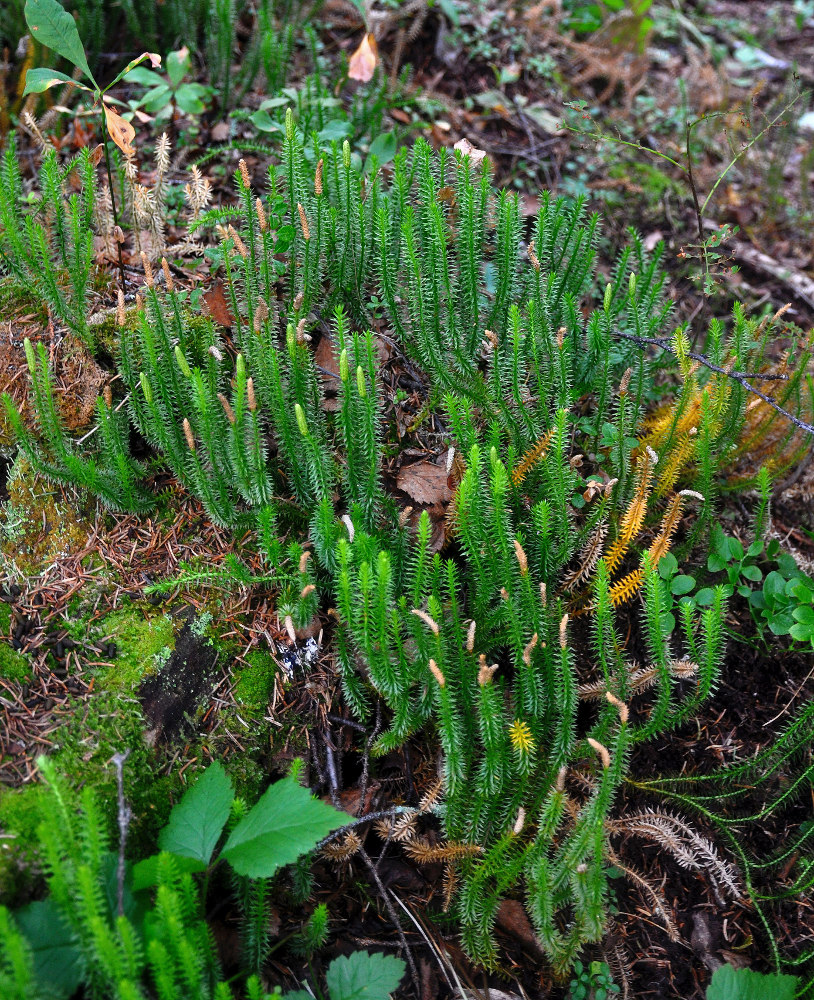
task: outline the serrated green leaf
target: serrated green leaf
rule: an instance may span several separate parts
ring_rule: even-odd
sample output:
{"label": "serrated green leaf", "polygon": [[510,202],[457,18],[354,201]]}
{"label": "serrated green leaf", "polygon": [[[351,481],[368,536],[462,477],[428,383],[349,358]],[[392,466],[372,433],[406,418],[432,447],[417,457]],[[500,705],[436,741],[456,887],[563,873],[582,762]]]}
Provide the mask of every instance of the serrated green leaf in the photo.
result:
{"label": "serrated green leaf", "polygon": [[168,823],[159,836],[160,849],[182,857],[195,859],[207,865],[228,818],[234,795],[233,787],[222,766],[218,762],[211,764],[173,809]]}
{"label": "serrated green leaf", "polygon": [[347,956],[340,957],[331,962],[326,973],[326,982],[331,1000],[386,1000],[398,986],[405,972],[405,962],[394,956],[377,953],[372,954],[360,951]]}
{"label": "serrated green leaf", "polygon": [[80,69],[89,80],[98,88],[89,67],[84,49],[74,19],[57,0],[26,0],[24,11],[25,19],[34,39],[64,58]]}
{"label": "serrated green leaf", "polygon": [[53,86],[72,83],[81,89],[88,90],[88,89],[65,74],[46,68],[37,68],[26,71],[25,86],[23,92],[23,96],[33,93],[41,93]]}
{"label": "serrated green leaf", "polygon": [[294,861],[303,854],[313,849],[325,835],[349,823],[349,817],[311,796],[309,792],[289,777],[271,785],[245,818],[234,828],[222,852],[222,857],[228,861],[238,874],[254,877],[270,877],[281,867]]}
{"label": "serrated green leaf", "polygon": [[783,975],[765,975],[746,968],[736,969],[730,965],[723,965],[714,972],[706,994],[706,1000],[793,1000],[799,980],[795,976]]}
{"label": "serrated green leaf", "polygon": [[15,913],[15,918],[31,949],[34,962],[35,975],[43,995],[52,1000],[69,997],[76,991],[83,977],[84,965],[78,941],[53,900],[49,899],[32,903]]}

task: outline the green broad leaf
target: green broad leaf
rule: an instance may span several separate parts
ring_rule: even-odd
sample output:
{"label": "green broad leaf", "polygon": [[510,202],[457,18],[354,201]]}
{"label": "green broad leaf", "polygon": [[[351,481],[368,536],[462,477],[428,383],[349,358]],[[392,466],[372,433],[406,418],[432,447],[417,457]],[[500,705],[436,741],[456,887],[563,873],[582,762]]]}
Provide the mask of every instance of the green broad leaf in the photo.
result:
{"label": "green broad leaf", "polygon": [[803,642],[814,641],[814,625],[797,623],[790,627],[789,633],[793,639]]}
{"label": "green broad leaf", "polygon": [[168,75],[173,87],[178,87],[182,79],[190,71],[190,57],[188,48],[184,48],[169,53],[166,59],[166,67]]}
{"label": "green broad leaf", "polygon": [[344,826],[350,821],[348,816],[312,797],[309,791],[290,778],[286,778],[271,785],[252,809],[235,827],[228,839],[221,856],[229,862],[238,874],[253,877],[270,877],[281,867],[292,862],[315,847],[318,842],[329,833]]}
{"label": "green broad leaf", "polygon": [[696,585],[696,581],[694,577],[687,575],[681,575],[674,578],[671,582],[670,588],[673,595],[680,596],[688,593],[692,591]]}
{"label": "green broad leaf", "polygon": [[142,100],[141,105],[147,113],[154,114],[170,104],[172,99],[172,93],[168,85],[163,83],[147,92]]}
{"label": "green broad leaf", "polygon": [[726,562],[724,558],[717,553],[711,553],[708,558],[707,567],[710,572],[718,572],[722,570],[726,567]]}
{"label": "green broad leaf", "polygon": [[159,834],[159,845],[162,850],[187,858],[195,859],[208,865],[215,847],[228,818],[234,795],[233,787],[222,766],[216,762],[211,765],[197,780],[171,812],[168,824]]}
{"label": "green broad leaf", "polygon": [[771,974],[765,975],[746,968],[737,969],[727,964],[717,969],[714,973],[706,994],[706,1000],[794,1000],[795,991],[800,982],[796,976]]}
{"label": "green broad leaf", "polygon": [[[141,861],[134,865],[132,873],[132,892],[138,892],[156,885],[158,881],[158,863],[160,855],[156,854]],[[179,873],[198,873],[206,870],[206,864],[198,859],[174,855]]]}
{"label": "green broad leaf", "polygon": [[150,87],[166,87],[166,82],[161,75],[143,66],[137,66],[133,69],[124,75],[124,79],[128,82],[140,84]]}
{"label": "green broad leaf", "polygon": [[333,960],[326,973],[326,983],[331,1000],[386,1000],[401,982],[405,971],[405,962],[394,956],[360,951]]}
{"label": "green broad leaf", "polygon": [[34,68],[27,71],[25,79],[25,86],[23,92],[23,96],[33,93],[41,93],[54,86],[72,83],[81,89],[89,91],[84,85],[75,81],[64,73],[45,68]]}
{"label": "green broad leaf", "polygon": [[658,572],[662,580],[667,580],[677,572],[678,564],[676,557],[672,552],[667,552],[661,559],[658,564]]}
{"label": "green broad leaf", "polygon": [[390,162],[395,156],[397,149],[397,142],[395,132],[389,132],[378,136],[370,145],[369,156],[377,158],[379,165],[383,165]]}
{"label": "green broad leaf", "polygon": [[261,109],[251,114],[249,119],[255,126],[258,130],[265,132],[283,132],[284,130],[282,126],[276,122],[266,110]]}
{"label": "green broad leaf", "polygon": [[763,551],[764,547],[764,542],[759,539],[750,544],[747,550],[747,555],[753,557],[759,555]]}
{"label": "green broad leaf", "polygon": [[799,569],[795,560],[789,553],[781,552],[777,557],[778,570],[787,578],[797,575],[799,575]]}
{"label": "green broad leaf", "polygon": [[786,581],[782,575],[776,571],[772,571],[767,574],[763,583],[763,592],[767,598],[777,598],[786,594]]}
{"label": "green broad leaf", "polygon": [[695,601],[697,605],[704,606],[711,605],[714,600],[714,590],[711,588],[705,588],[699,590],[695,596]]}
{"label": "green broad leaf", "polygon": [[669,635],[675,630],[676,624],[675,616],[669,612],[663,612],[660,617],[660,623],[662,630],[665,635]]}
{"label": "green broad leaf", "polygon": [[[460,18],[457,6],[454,0],[434,0],[438,7],[454,26],[458,27],[460,23]],[[427,6],[433,6],[432,2]]]}
{"label": "green broad leaf", "polygon": [[187,114],[201,114],[205,109],[205,105],[203,100],[208,94],[207,88],[200,84],[192,83],[188,83],[180,86],[175,93],[175,100],[176,104],[180,110]]}
{"label": "green broad leaf", "polygon": [[791,615],[785,614],[773,615],[769,621],[769,629],[775,635],[788,635],[794,625],[794,621]]}
{"label": "green broad leaf", "polygon": [[796,608],[792,611],[792,615],[797,622],[814,626],[814,607],[808,606],[801,606]]}
{"label": "green broad leaf", "polygon": [[304,990],[298,990],[296,991],[290,992],[283,995],[282,1000],[314,1000],[313,995]]}
{"label": "green broad leaf", "polygon": [[745,565],[741,567],[741,574],[747,579],[753,582],[757,582],[763,579],[763,574],[759,567],[754,565]]}
{"label": "green broad leaf", "polygon": [[64,58],[74,66],[79,68],[98,90],[98,86],[90,70],[85,52],[74,19],[57,0],[26,0],[24,11],[25,19],[34,39]]}
{"label": "green broad leaf", "polygon": [[335,119],[328,122],[326,126],[318,133],[318,140],[322,143],[327,143],[336,140],[342,140],[348,137],[351,133],[351,126],[349,122],[339,119]]}
{"label": "green broad leaf", "polygon": [[75,993],[83,978],[84,964],[78,942],[54,901],[49,898],[43,901],[34,902],[15,913],[15,918],[31,949],[35,973],[42,995],[54,1000],[69,997]]}
{"label": "green broad leaf", "polygon": [[271,108],[287,107],[293,102],[290,96],[282,96],[280,97],[265,99],[259,106],[259,110],[265,110]]}

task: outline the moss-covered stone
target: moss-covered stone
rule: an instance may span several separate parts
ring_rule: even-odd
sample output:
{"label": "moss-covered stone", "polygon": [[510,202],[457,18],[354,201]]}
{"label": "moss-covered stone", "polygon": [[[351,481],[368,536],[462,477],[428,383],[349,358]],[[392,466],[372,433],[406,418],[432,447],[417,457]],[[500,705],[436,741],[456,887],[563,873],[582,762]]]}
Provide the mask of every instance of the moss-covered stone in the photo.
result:
{"label": "moss-covered stone", "polygon": [[0,554],[16,566],[19,572],[36,576],[55,561],[79,550],[84,546],[90,533],[90,526],[75,507],[64,500],[60,491],[34,472],[26,459],[22,455],[15,463],[7,485],[9,500],[0,514]]}
{"label": "moss-covered stone", "polygon": [[[117,652],[111,667],[98,668],[96,685],[103,690],[115,693],[134,693],[142,679],[158,670],[162,661],[167,659],[174,644],[174,621],[167,615],[153,611],[151,615],[133,604],[127,604],[94,623],[93,630],[96,637],[104,637],[116,644]],[[80,622],[69,625],[69,630],[75,638],[80,639],[87,635],[84,624]]]}

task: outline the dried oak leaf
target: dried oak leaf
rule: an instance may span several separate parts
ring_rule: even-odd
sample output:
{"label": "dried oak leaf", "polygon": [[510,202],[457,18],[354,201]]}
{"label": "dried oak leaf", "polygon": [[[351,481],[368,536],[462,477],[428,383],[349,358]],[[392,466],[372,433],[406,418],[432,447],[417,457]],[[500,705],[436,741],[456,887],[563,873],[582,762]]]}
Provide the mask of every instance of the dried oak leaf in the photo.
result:
{"label": "dried oak leaf", "polygon": [[402,468],[398,474],[396,484],[399,489],[406,493],[419,504],[431,506],[440,503],[449,503],[452,498],[452,492],[448,484],[448,476],[445,466],[436,465],[426,459]]}

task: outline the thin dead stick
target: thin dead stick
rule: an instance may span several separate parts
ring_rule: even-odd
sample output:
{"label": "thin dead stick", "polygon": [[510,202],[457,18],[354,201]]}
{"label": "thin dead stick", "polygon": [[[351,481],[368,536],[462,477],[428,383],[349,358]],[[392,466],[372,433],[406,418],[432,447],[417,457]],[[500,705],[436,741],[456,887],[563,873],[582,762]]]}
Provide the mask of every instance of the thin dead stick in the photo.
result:
{"label": "thin dead stick", "polygon": [[[747,379],[776,380],[784,380],[789,377],[768,374],[746,373],[727,369],[716,365],[703,355],[696,352],[687,352],[687,356],[713,371],[726,376],[742,385],[746,390],[759,398],[798,428],[814,436],[814,425],[802,420],[783,408],[774,399],[752,385]],[[638,347],[655,346],[672,354],[677,355],[675,347],[668,341],[662,338],[650,338],[614,331],[614,336],[636,343]]]}
{"label": "thin dead stick", "polygon": [[392,923],[397,932],[411,975],[417,996],[421,995],[420,981],[415,961],[400,922],[398,914],[393,906],[389,893],[381,881],[378,871],[372,860],[362,846],[358,852],[369,871],[378,889]]}
{"label": "thin dead stick", "polygon": [[118,916],[124,916],[125,849],[129,825],[132,818],[132,811],[124,798],[123,773],[123,766],[132,751],[128,749],[123,753],[116,753],[111,760],[116,769],[117,781],[119,844],[117,872],[117,910]]}

